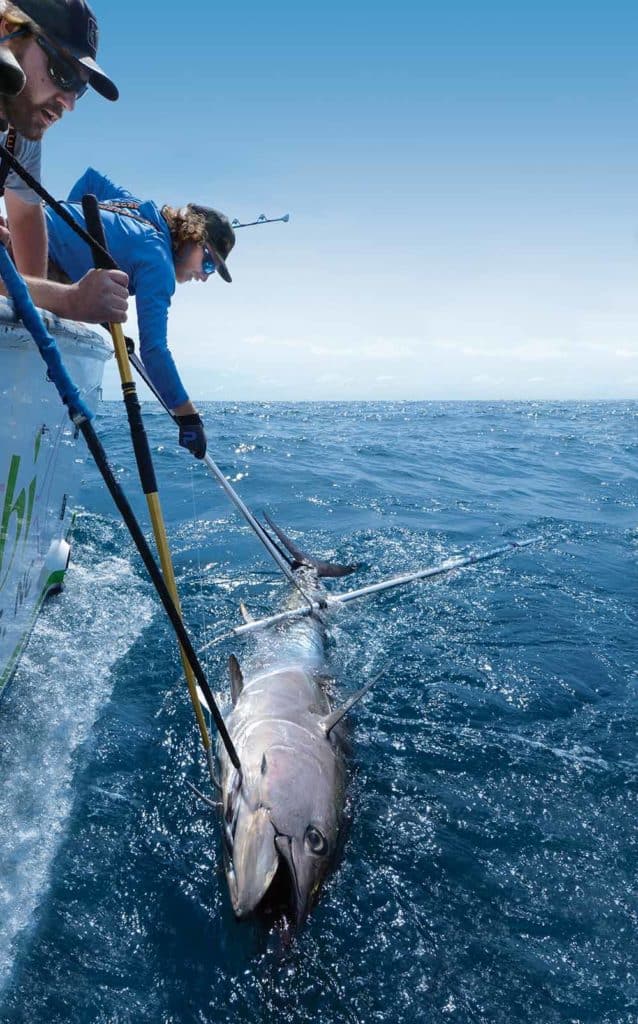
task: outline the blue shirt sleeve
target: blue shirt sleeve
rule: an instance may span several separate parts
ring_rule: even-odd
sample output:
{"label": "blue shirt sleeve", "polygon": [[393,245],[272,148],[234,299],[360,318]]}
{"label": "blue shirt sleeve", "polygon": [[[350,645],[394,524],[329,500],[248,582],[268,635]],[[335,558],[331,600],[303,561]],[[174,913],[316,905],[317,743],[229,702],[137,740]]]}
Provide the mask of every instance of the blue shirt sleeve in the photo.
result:
{"label": "blue shirt sleeve", "polygon": [[84,194],[94,194],[99,201],[114,199],[136,199],[129,191],[111,181],[107,176],[89,167],[71,189],[68,198],[68,202],[80,203]]}
{"label": "blue shirt sleeve", "polygon": [[162,253],[162,261],[158,261],[158,249],[153,249],[154,257],[139,265],[135,274],[135,293],[140,344],[140,355],[149,376],[170,410],[187,401],[189,397],[182,383],[167,342],[168,312],[175,287],[174,269],[167,253]]}

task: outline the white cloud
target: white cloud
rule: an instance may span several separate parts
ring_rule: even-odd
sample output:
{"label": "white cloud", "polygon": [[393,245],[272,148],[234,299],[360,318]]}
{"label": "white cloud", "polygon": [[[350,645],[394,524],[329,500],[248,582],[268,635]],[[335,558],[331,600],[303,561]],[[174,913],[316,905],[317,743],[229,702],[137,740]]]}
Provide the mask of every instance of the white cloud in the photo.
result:
{"label": "white cloud", "polygon": [[[504,296],[500,305],[492,295],[455,289],[464,299],[440,297],[424,302],[418,293],[413,296],[411,317],[405,315],[407,298],[379,293],[377,306],[323,300],[320,278],[314,295],[275,297],[265,291],[254,297],[251,289],[185,286],[178,290],[170,318],[170,346],[188,391],[196,400],[210,398],[281,400],[336,398],[444,399],[451,398],[631,397],[637,384],[628,374],[638,359],[638,339],[628,300],[618,310],[607,297],[572,310],[536,298],[526,311],[519,296]],[[105,396],[119,397],[120,389],[116,374],[109,370]],[[386,328],[396,320],[396,335]]]}

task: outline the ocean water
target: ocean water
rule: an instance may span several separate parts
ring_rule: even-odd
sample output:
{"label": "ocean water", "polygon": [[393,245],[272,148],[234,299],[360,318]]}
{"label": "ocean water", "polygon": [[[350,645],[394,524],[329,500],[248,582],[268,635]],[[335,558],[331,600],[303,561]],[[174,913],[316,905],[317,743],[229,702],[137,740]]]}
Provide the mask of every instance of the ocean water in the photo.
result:
{"label": "ocean water", "polygon": [[[305,548],[323,557],[362,563],[357,576],[332,585],[342,589],[539,533],[543,542],[507,557],[350,605],[332,619],[329,662],[344,696],[381,671],[377,684],[355,712],[350,787],[354,815],[342,857],[304,931],[288,949],[262,922],[235,922],[226,890],[217,821],[190,793],[186,780],[205,787],[206,776],[173,639],[137,556],[88,457],[67,590],[45,608],[16,677],[0,702],[0,1016],[1,1024],[181,1024],[185,1022],[386,1022],[442,1024],[635,1024],[638,1020],[638,596],[638,403],[546,403],[212,404],[205,409],[212,454],[252,508],[265,509]],[[277,609],[286,586],[204,467],[177,448],[173,425],[152,405],[146,415],[185,614],[214,690],[228,701],[228,654],[242,656],[243,640],[225,638],[243,599],[254,614]],[[119,477],[145,524],[123,413],[108,403],[96,424]]]}

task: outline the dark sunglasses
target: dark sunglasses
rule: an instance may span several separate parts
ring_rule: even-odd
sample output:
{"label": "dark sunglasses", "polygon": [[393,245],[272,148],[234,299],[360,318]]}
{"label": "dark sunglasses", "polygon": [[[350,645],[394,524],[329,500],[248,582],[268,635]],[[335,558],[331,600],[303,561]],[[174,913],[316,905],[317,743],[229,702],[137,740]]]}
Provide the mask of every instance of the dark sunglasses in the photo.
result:
{"label": "dark sunglasses", "polygon": [[202,272],[207,275],[211,275],[215,272],[216,268],[215,262],[211,253],[208,247],[205,244],[203,247]]}
{"label": "dark sunglasses", "polygon": [[86,92],[89,84],[81,75],[76,62],[60,53],[45,37],[39,35],[34,38],[46,56],[48,63],[48,73],[53,82],[63,91],[75,94],[76,99],[80,99]]}

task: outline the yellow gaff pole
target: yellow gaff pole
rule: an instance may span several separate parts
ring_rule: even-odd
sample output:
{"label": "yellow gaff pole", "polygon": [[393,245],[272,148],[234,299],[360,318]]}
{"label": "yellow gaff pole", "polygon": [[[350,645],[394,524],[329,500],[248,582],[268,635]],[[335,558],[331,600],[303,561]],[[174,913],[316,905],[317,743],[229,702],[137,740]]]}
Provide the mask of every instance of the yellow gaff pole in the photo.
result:
{"label": "yellow gaff pole", "polygon": [[[140,479],[146,498],[154,536],[166,585],[181,618],[182,614],[171,555],[148,441],[142,419],[140,406],[132,373],[123,330],[120,324],[109,324],[109,330],[113,341],[124,401],[127,412]],[[212,744],[198,695],[195,676],[184,649],[180,644],[180,653],[190,697],[202,740],[212,781],[216,784],[213,769]],[[88,230],[102,248],[108,252],[98,203],[95,196],[87,195],[81,200]],[[106,262],[99,250],[94,249],[94,261],[97,267],[103,267]]]}

